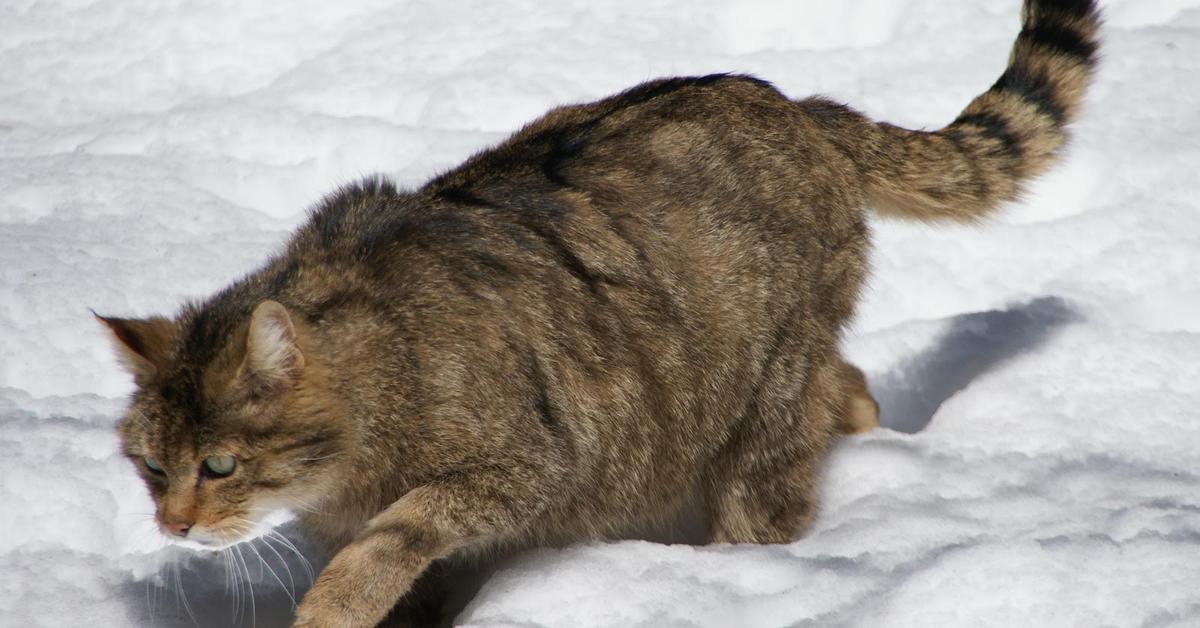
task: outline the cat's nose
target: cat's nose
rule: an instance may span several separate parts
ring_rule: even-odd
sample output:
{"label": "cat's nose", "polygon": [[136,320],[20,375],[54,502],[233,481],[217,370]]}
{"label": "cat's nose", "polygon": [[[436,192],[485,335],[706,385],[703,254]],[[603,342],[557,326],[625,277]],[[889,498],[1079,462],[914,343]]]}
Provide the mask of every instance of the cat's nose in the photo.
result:
{"label": "cat's nose", "polygon": [[171,534],[183,538],[187,536],[188,532],[192,526],[192,522],[184,521],[176,521],[172,522],[166,522],[163,527]]}

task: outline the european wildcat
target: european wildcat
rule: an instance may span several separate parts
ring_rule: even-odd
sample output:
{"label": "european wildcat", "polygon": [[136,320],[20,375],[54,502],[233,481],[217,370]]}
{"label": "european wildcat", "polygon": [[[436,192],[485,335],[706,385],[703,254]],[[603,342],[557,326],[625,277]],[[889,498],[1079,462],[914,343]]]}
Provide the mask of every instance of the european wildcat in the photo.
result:
{"label": "european wildcat", "polygon": [[713,542],[781,543],[793,539],[814,515],[818,467],[835,432],[869,429],[877,412],[860,374],[838,355],[838,341],[866,272],[865,204],[904,219],[972,221],[1017,195],[1022,183],[1049,167],[1077,110],[1096,58],[1099,17],[1093,1],[1029,0],[1007,71],[947,128],[920,133],[872,122],[847,107],[820,98],[792,102],[765,82],[745,76],[718,75],[652,81],[597,103],[557,108],[504,142],[416,190],[399,190],[379,178],[345,188],[322,202],[281,255],[220,293],[167,319],[104,319],[139,387],[119,428],[125,452],[147,481],[164,531],[210,545],[234,543],[266,509],[294,506],[306,528],[336,555],[298,607],[295,626],[375,626],[436,560],[497,547],[566,542],[618,534],[635,523],[667,517],[692,488],[702,493]]}

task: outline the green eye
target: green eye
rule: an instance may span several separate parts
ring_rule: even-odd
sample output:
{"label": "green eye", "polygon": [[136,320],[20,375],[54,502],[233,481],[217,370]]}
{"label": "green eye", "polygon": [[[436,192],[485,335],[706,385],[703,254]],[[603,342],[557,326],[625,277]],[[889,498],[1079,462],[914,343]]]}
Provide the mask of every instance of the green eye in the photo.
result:
{"label": "green eye", "polygon": [[164,471],[160,465],[152,457],[148,456],[143,456],[143,462],[147,469],[156,474],[164,474]]}
{"label": "green eye", "polygon": [[234,470],[236,466],[236,462],[233,456],[223,455],[211,456],[205,459],[203,463],[204,470],[208,475],[216,477],[222,477],[230,475]]}

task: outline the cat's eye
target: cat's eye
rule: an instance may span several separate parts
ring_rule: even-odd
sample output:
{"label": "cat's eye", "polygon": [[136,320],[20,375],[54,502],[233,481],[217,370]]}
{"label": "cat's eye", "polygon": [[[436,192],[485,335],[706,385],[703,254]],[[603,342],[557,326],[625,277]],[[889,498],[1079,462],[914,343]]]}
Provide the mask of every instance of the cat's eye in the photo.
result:
{"label": "cat's eye", "polygon": [[234,470],[236,466],[236,462],[233,456],[224,455],[206,457],[203,462],[203,469],[206,474],[213,477],[224,477],[230,475]]}
{"label": "cat's eye", "polygon": [[146,468],[154,474],[163,475],[165,474],[164,470],[156,460],[149,456],[143,456],[143,462]]}

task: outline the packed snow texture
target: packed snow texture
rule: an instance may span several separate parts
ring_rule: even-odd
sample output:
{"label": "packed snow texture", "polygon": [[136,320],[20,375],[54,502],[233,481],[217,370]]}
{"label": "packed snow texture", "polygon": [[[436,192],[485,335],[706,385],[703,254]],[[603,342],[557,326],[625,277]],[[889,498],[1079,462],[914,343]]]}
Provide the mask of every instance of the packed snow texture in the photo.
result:
{"label": "packed snow texture", "polygon": [[[131,387],[89,311],[136,316],[173,311],[183,300],[210,293],[262,262],[324,193],[353,178],[381,170],[410,185],[455,164],[553,105],[595,99],[654,76],[732,71],[755,73],[795,96],[826,93],[891,122],[928,129],[945,123],[999,75],[1018,26],[1018,0],[721,0],[512,2],[156,0],[7,0],[0,5],[0,626],[284,626],[310,575],[279,538],[242,547],[237,587],[222,559],[162,546],[143,487],[118,452],[113,427]],[[1200,30],[1200,0],[1109,0],[1103,65],[1067,159],[1023,201],[981,227],[935,227],[885,222],[875,224],[874,274],[845,347],[871,378],[886,428],[841,442],[827,466],[822,514],[806,537],[788,546],[697,546],[640,540],[526,552],[499,564],[455,621],[477,626],[1200,626]]]}

